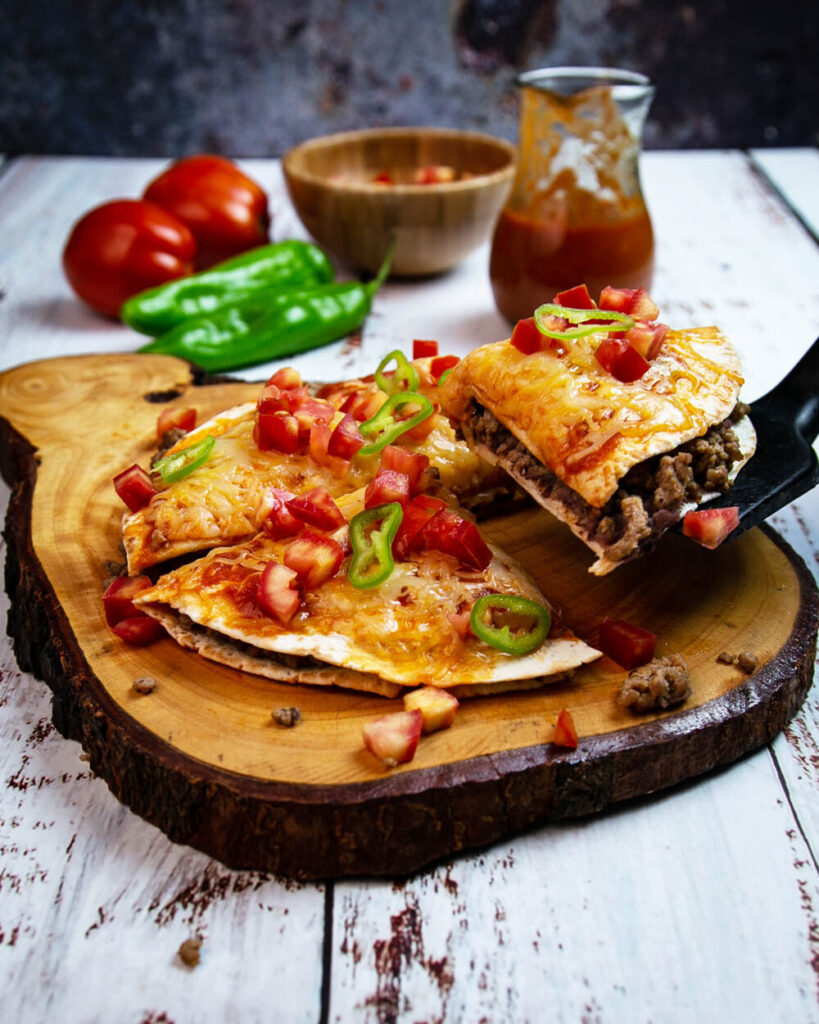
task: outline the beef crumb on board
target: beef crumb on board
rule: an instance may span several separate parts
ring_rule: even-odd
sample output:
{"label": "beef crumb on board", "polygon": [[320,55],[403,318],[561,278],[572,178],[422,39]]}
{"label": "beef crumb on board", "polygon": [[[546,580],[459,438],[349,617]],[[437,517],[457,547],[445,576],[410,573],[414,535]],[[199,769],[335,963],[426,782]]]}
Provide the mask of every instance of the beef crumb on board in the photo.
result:
{"label": "beef crumb on board", "polygon": [[155,678],[148,676],[140,677],[133,680],[132,687],[136,692],[142,695],[148,695],[154,692],[157,686],[157,682]]}
{"label": "beef crumb on board", "polygon": [[203,940],[199,936],[185,939],[181,944],[178,950],[178,955],[181,961],[187,966],[192,968],[198,966],[200,962],[200,953]]}
{"label": "beef crumb on board", "polygon": [[282,707],[273,710],[272,717],[275,723],[280,726],[288,728],[294,727],[301,720],[301,715],[298,707]]}
{"label": "beef crumb on board", "polygon": [[751,653],[746,651],[739,654],[732,654],[723,650],[717,657],[718,662],[724,664],[732,664],[736,665],[744,672],[749,675],[754,673],[758,666],[758,660],[756,656]]}
{"label": "beef crumb on board", "polygon": [[691,690],[689,671],[684,658],[679,654],[674,654],[655,659],[646,664],[635,669],[628,674],[622,685],[617,698],[620,706],[639,713],[667,709],[682,703],[690,696]]}

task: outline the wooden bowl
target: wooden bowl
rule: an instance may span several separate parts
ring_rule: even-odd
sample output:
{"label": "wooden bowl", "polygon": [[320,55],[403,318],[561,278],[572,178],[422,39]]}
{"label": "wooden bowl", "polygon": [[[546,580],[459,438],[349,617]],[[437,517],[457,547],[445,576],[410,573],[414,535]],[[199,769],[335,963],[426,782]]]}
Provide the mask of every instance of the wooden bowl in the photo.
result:
{"label": "wooden bowl", "polygon": [[[373,272],[380,266],[393,233],[397,239],[391,270],[391,276],[422,276],[450,269],[489,237],[509,192],[514,174],[516,149],[512,144],[488,135],[440,128],[384,128],[343,133],[307,141],[284,154],[283,169],[290,197],[307,231],[329,252],[357,268]],[[415,184],[412,177],[417,170],[435,165],[454,168],[457,180],[435,184]],[[386,172],[394,183],[382,184],[373,179]]]}

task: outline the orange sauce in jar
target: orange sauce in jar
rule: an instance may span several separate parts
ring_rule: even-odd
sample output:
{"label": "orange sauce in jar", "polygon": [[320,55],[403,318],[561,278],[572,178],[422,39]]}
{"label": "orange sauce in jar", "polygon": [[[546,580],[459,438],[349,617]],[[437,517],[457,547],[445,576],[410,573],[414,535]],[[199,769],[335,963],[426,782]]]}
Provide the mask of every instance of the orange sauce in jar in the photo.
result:
{"label": "orange sauce in jar", "polygon": [[595,299],[606,285],[633,288],[650,288],[654,259],[654,242],[651,221],[645,210],[630,219],[572,227],[537,220],[507,207],[502,213],[495,230],[490,261],[490,278],[497,308],[511,322],[530,316],[538,305],[551,301],[557,292],[584,282]]}

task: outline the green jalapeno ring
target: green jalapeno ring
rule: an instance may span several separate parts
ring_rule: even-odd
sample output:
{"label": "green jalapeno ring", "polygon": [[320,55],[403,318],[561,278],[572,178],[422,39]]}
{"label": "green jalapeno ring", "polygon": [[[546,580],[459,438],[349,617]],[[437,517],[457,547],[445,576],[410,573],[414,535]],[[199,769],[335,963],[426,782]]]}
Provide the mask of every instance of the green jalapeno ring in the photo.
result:
{"label": "green jalapeno ring", "polygon": [[[364,510],[354,516],[349,525],[350,540],[353,550],[353,557],[348,570],[348,577],[352,585],[359,589],[370,589],[380,585],[392,574],[395,564],[392,552],[392,545],[403,518],[403,508],[397,501]],[[368,528],[380,522],[381,526],[368,532]]]}
{"label": "green jalapeno ring", "polygon": [[[534,317],[537,328],[544,335],[552,338],[570,340],[601,332],[617,332],[627,330],[634,326],[633,318],[625,314],[614,311],[595,309],[577,309],[549,303],[542,305],[535,310]],[[546,326],[546,319],[553,316],[561,318],[579,326],[560,331],[554,330]],[[610,323],[598,323],[602,320]],[[596,322],[588,323],[589,319]]]}
{"label": "green jalapeno ring", "polygon": [[[384,447],[392,443],[400,436],[431,416],[435,410],[431,400],[421,393],[400,391],[389,397],[374,416],[360,424],[359,429],[364,438],[375,438],[370,443],[361,448],[359,454],[367,456],[382,451]],[[397,421],[394,414],[398,409],[411,404],[421,405],[420,411],[405,420]]]}
{"label": "green jalapeno ring", "polygon": [[[419,376],[416,369],[411,364],[400,350],[396,349],[385,356],[379,364],[375,372],[375,380],[378,385],[388,396],[401,391],[416,392],[419,385]],[[387,378],[384,373],[385,368],[394,359],[396,363],[396,368],[391,378]]]}
{"label": "green jalapeno ring", "polygon": [[[539,603],[519,595],[501,594],[490,594],[478,598],[473,605],[470,616],[470,626],[476,636],[493,647],[511,655],[521,655],[529,653],[539,647],[547,637],[551,626],[551,616],[548,610]],[[520,634],[513,633],[507,624],[499,627],[486,623],[485,615],[495,610],[499,610],[534,619],[534,624],[532,628]]]}
{"label": "green jalapeno ring", "polygon": [[441,387],[448,376],[453,371],[454,367],[450,367],[444,371],[441,375],[438,380],[438,387]]}
{"label": "green jalapeno ring", "polygon": [[215,445],[215,437],[209,434],[201,440],[185,448],[166,456],[155,463],[153,469],[158,471],[164,483],[168,484],[176,482],[185,478],[206,462]]}

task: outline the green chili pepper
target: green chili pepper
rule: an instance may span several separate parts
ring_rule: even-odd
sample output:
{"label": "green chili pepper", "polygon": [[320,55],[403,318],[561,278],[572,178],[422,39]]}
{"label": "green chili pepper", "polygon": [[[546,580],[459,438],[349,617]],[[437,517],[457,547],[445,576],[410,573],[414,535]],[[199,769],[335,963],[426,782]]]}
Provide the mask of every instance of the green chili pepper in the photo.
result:
{"label": "green chili pepper", "polygon": [[[551,616],[547,609],[535,601],[516,595],[490,594],[477,599],[473,605],[470,616],[470,626],[475,635],[497,649],[512,655],[521,655],[531,652],[541,645],[548,635],[551,625]],[[501,620],[504,613],[533,622],[530,628],[512,630],[508,624],[495,625],[493,618],[495,612],[499,612]]]}
{"label": "green chili pepper", "polygon": [[[400,391],[389,397],[374,416],[359,425],[360,432],[366,438],[372,438],[368,444],[361,448],[359,454],[368,455],[382,451],[386,446],[391,444],[401,435],[426,419],[434,413],[434,406],[430,399],[420,393]],[[395,420],[395,411],[407,405],[417,405],[421,407],[419,411],[405,420]]]}
{"label": "green chili pepper", "polygon": [[[613,332],[624,331],[634,326],[634,320],[630,316],[614,311],[595,309],[576,309],[553,304],[544,304],[536,309],[534,317],[538,330],[543,334],[552,338],[570,340],[601,332]],[[563,330],[555,330],[547,326],[547,317],[559,317],[580,326]],[[604,324],[598,321],[611,321]]]}
{"label": "green chili pepper", "polygon": [[449,374],[451,374],[454,367],[450,367],[442,373],[438,380],[438,387],[441,387]]}
{"label": "green chili pepper", "polygon": [[[399,391],[417,391],[419,384],[419,376],[415,369],[400,350],[394,350],[381,360],[375,373],[375,380],[381,390],[391,395]],[[395,359],[396,369],[391,378],[387,378],[384,373],[386,366]]]}
{"label": "green chili pepper", "polygon": [[153,468],[159,472],[164,483],[169,484],[183,479],[192,473],[206,462],[215,444],[215,437],[209,434],[201,440],[185,448],[166,456],[155,463]]}
{"label": "green chili pepper", "polygon": [[269,299],[262,315],[255,315],[263,299],[258,295],[251,304],[192,321],[141,347],[140,352],[172,355],[184,358],[211,373],[234,369],[288,356],[328,344],[348,335],[362,324],[372,306],[372,299],[388,273],[392,252],[391,248],[375,279],[365,285],[358,282],[345,282],[281,292]]}
{"label": "green chili pepper", "polygon": [[211,314],[219,310],[253,300],[262,292],[269,292],[274,288],[312,287],[332,281],[334,274],[332,266],[323,251],[313,244],[297,240],[291,240],[252,249],[199,274],[177,279],[135,295],[124,303],[120,313],[122,321],[134,329],[153,336],[162,335],[190,318]]}
{"label": "green chili pepper", "polygon": [[394,560],[392,552],[392,545],[403,517],[403,509],[399,503],[393,502],[364,510],[354,516],[349,525],[349,532],[353,555],[347,576],[354,587],[361,589],[374,588],[384,582],[394,570]]}

